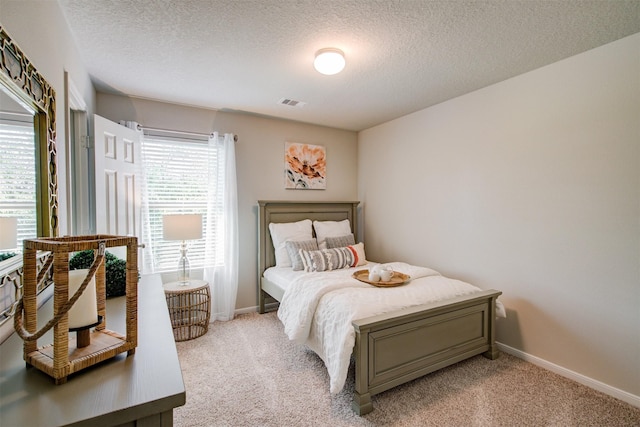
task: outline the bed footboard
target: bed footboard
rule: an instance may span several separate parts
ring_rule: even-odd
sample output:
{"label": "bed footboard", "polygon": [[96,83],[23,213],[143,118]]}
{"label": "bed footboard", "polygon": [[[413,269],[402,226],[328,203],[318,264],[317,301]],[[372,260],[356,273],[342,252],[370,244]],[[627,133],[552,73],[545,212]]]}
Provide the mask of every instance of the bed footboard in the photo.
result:
{"label": "bed footboard", "polygon": [[498,352],[495,342],[495,302],[501,291],[489,290],[471,295],[411,308],[396,312],[360,319],[353,322],[356,334],[354,353],[355,357],[355,389],[352,406],[356,413],[363,415],[372,411],[371,396],[379,393],[475,355],[482,354],[491,359],[498,358]]}

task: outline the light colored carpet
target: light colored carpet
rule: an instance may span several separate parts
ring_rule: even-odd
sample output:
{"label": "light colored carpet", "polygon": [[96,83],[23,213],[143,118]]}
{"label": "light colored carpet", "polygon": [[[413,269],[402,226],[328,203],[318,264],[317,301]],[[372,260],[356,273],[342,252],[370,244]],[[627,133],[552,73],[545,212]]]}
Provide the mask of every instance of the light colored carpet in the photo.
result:
{"label": "light colored carpet", "polygon": [[189,341],[177,343],[187,394],[186,405],[174,410],[174,423],[177,427],[190,426],[640,426],[640,409],[504,353],[495,361],[478,356],[426,376],[373,397],[374,411],[361,418],[351,411],[354,376],[352,366],[344,390],[338,395],[330,396],[326,370],[321,360],[311,351],[289,342],[275,313],[261,314],[244,314],[231,321],[213,323],[205,336]]}

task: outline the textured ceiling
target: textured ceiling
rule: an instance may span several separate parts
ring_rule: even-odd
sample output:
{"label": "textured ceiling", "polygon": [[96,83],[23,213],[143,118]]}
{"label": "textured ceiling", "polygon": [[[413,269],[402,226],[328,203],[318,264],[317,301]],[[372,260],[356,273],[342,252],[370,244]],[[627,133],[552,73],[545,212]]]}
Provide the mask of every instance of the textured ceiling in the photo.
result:
{"label": "textured ceiling", "polygon": [[[59,0],[83,60],[98,90],[227,111],[239,111],[282,118],[351,130],[361,130],[478,89],[635,33],[640,32],[640,0],[525,1],[503,0],[476,1],[366,0],[226,0]],[[315,51],[328,47],[337,47],[345,52],[347,64],[343,73],[332,76],[317,74],[312,65]],[[278,104],[283,97],[307,103],[302,108]]]}

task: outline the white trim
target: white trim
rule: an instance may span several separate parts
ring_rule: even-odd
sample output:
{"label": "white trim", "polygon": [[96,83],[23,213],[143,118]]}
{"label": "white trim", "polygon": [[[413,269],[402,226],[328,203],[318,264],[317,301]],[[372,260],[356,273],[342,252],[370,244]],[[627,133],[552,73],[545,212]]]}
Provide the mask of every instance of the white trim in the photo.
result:
{"label": "white trim", "polygon": [[630,404],[636,407],[640,408],[640,397],[619,389],[565,368],[501,343],[496,341],[497,346],[500,350],[538,366],[584,385]]}
{"label": "white trim", "polygon": [[258,310],[258,306],[255,306],[251,307],[247,307],[240,309],[236,309],[234,312],[234,316],[250,313],[257,312]]}
{"label": "white trim", "polygon": [[[239,309],[234,310],[234,316],[251,313],[258,312],[260,307],[256,306],[251,306],[243,308]],[[265,305],[265,310],[268,311],[272,311],[276,309],[277,309],[279,303],[278,302],[274,302]]]}
{"label": "white trim", "polygon": [[77,88],[70,77],[68,71],[65,70],[64,74],[66,86],[66,94],[68,98],[67,108],[74,110],[86,111],[87,107],[86,102]]}
{"label": "white trim", "polygon": [[[78,218],[86,218],[86,212],[81,212],[86,203],[82,196],[82,191],[76,191],[80,187],[87,185],[88,175],[79,175],[83,167],[86,168],[86,161],[81,158],[87,153],[80,148],[80,141],[71,141],[73,132],[77,140],[86,135],[86,116],[87,106],[85,101],[71,78],[69,71],[64,70],[64,91],[65,113],[64,127],[65,133],[65,175],[66,201],[67,235],[81,235],[88,234],[86,229],[79,229],[79,221],[85,221]],[[84,123],[79,123],[77,119],[73,124],[71,110],[84,113]],[[72,127],[75,132],[71,131]]]}

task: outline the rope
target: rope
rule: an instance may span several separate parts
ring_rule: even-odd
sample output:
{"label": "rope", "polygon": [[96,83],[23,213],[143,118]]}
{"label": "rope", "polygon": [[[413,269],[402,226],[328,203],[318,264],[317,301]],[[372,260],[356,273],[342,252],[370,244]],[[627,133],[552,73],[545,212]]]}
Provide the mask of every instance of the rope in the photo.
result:
{"label": "rope", "polygon": [[40,285],[46,275],[51,267],[52,266],[54,257],[53,254],[50,254],[46,261],[37,277],[36,284],[36,288]]}
{"label": "rope", "polygon": [[14,326],[17,333],[24,341],[35,341],[41,337],[54,326],[66,315],[73,305],[80,297],[86,288],[104,259],[105,246],[105,242],[100,242],[97,256],[95,257],[87,275],[82,284],[72,297],[65,303],[57,314],[38,331],[32,334],[24,328],[23,319],[23,298],[21,297],[16,308],[16,313],[14,317]]}

